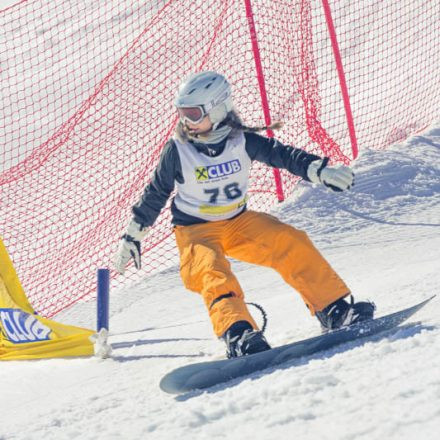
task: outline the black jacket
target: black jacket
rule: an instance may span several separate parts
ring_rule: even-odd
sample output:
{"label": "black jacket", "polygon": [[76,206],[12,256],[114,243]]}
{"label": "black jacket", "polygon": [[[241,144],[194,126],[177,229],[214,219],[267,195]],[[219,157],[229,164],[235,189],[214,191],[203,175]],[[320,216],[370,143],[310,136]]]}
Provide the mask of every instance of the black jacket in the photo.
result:
{"label": "black jacket", "polygon": [[[175,181],[183,183],[183,178],[180,160],[176,145],[172,139],[166,143],[151,181],[146,187],[140,201],[132,208],[135,220],[144,226],[152,226],[162,210],[174,189]],[[253,133],[245,132],[245,148],[250,158],[276,168],[286,169],[293,174],[308,180],[307,169],[310,163],[315,160],[321,159],[320,157],[306,152],[304,150],[284,145],[275,139],[266,137]],[[176,225],[188,225],[207,222],[204,220],[190,216],[177,209],[173,202],[171,207],[172,215],[172,223]],[[201,153],[215,157],[223,151],[227,139],[215,145],[193,144]]]}

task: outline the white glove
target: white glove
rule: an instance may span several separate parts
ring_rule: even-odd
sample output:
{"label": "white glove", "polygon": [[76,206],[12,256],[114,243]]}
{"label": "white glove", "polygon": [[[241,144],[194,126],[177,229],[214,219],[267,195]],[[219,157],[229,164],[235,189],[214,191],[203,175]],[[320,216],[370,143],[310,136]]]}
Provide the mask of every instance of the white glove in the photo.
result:
{"label": "white glove", "polygon": [[122,238],[117,252],[114,257],[114,268],[121,274],[125,273],[125,268],[131,259],[133,259],[136,269],[141,269],[141,248],[140,241],[146,236],[149,231],[150,227],[143,227],[133,219],[132,219],[128,225],[126,230]]}
{"label": "white glove", "polygon": [[322,160],[318,160],[311,162],[307,170],[307,176],[312,183],[321,183],[334,191],[341,191],[349,189],[354,185],[354,174],[350,167],[344,165],[330,166],[326,166],[329,160],[327,157]]}

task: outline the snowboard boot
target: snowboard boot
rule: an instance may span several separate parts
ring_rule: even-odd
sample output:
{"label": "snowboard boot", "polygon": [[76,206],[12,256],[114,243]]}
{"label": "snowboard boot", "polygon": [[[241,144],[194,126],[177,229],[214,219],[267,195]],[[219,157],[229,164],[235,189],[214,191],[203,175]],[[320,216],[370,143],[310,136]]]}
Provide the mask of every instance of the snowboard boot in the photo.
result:
{"label": "snowboard boot", "polygon": [[324,333],[333,330],[373,318],[376,307],[374,303],[366,301],[360,302],[354,302],[353,296],[350,296],[350,303],[343,298],[341,298],[329,305],[320,312],[316,312],[316,316],[321,323],[321,327]]}
{"label": "snowboard boot", "polygon": [[238,321],[231,326],[225,333],[222,338],[225,342],[227,347],[227,358],[232,358],[256,353],[271,349],[262,332],[254,330],[250,324],[246,321]]}

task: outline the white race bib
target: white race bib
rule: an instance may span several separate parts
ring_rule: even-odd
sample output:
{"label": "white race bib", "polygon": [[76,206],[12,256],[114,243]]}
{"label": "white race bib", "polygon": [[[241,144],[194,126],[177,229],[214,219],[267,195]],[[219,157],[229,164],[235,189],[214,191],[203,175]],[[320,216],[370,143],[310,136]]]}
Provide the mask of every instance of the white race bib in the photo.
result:
{"label": "white race bib", "polygon": [[175,205],[181,211],[189,215],[209,221],[223,220],[231,218],[241,212],[247,201],[247,197],[249,174],[252,162],[245,149],[245,135],[241,131],[235,136],[228,139],[224,150],[219,156],[210,157],[197,151],[195,147],[188,142],[183,143],[174,139],[181,162],[184,184],[176,182],[177,192],[175,199]]}

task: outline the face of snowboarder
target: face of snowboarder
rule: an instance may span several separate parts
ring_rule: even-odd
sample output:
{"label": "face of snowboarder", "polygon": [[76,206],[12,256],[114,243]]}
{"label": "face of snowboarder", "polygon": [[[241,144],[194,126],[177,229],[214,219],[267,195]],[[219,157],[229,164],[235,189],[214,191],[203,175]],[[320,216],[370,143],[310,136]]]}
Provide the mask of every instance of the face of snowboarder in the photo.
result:
{"label": "face of snowboarder", "polygon": [[209,115],[206,115],[200,122],[196,123],[192,122],[187,119],[185,121],[185,125],[187,129],[189,134],[196,135],[207,133],[212,130],[213,125],[210,120]]}

